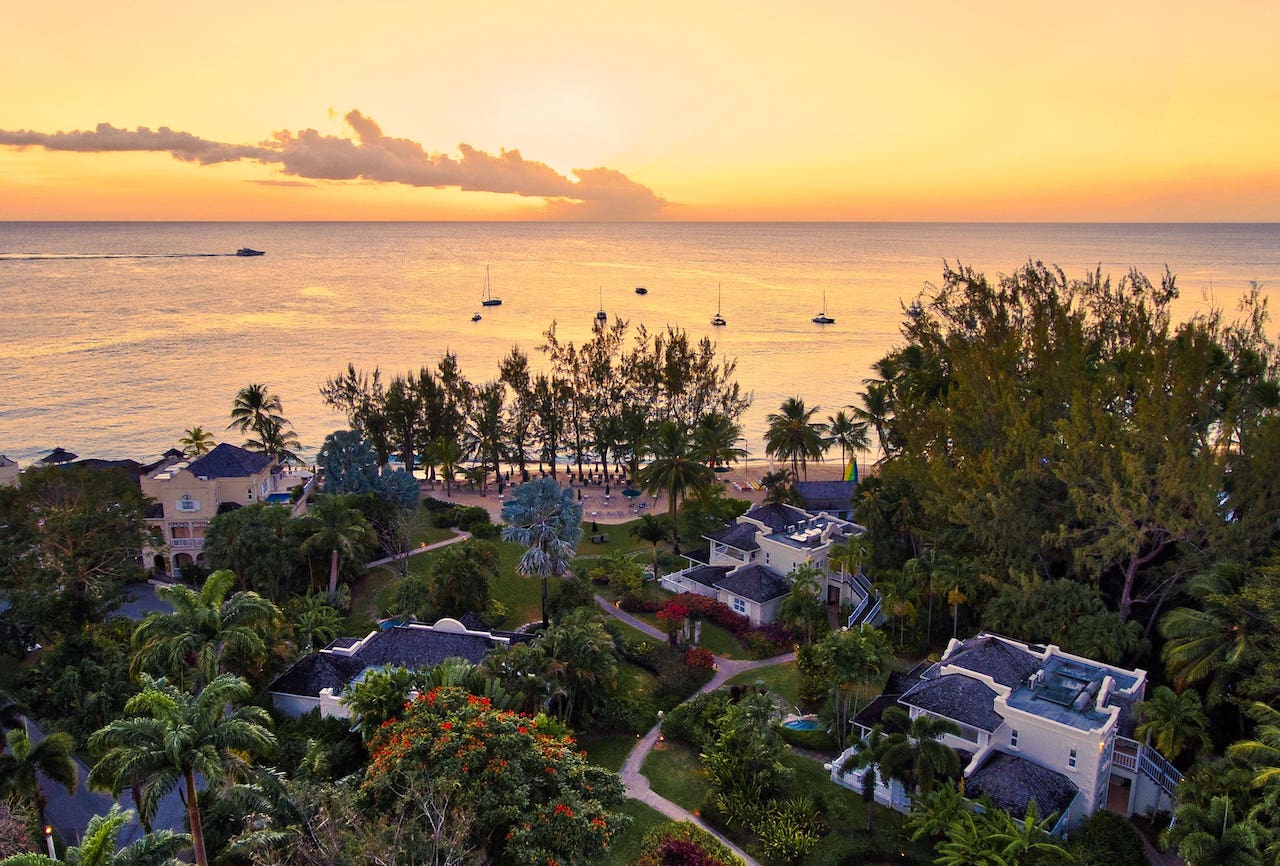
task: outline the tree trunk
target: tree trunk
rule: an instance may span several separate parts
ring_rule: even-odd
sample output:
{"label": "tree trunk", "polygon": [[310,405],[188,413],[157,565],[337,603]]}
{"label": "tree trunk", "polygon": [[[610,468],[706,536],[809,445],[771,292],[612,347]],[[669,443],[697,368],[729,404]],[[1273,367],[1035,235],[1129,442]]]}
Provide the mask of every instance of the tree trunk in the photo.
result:
{"label": "tree trunk", "polygon": [[194,773],[189,770],[184,773],[186,791],[185,804],[187,809],[192,841],[192,846],[197,866],[208,866],[208,863],[198,802],[198,797],[195,787]]}
{"label": "tree trunk", "polygon": [[329,583],[329,592],[331,596],[336,593],[339,569],[339,555],[336,548],[331,551],[331,565]]}

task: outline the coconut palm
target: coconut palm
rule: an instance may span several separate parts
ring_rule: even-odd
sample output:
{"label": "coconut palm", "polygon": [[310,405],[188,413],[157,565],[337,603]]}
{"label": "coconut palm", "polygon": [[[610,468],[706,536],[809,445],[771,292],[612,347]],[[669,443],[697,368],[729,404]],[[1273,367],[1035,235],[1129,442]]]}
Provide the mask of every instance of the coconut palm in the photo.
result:
{"label": "coconut palm", "polygon": [[810,563],[801,563],[788,575],[791,585],[788,595],[783,598],[779,610],[780,621],[800,629],[805,645],[812,644],[815,624],[826,618],[826,609],[822,596],[822,573]]}
{"label": "coconut palm", "polygon": [[68,847],[63,860],[56,860],[42,854],[30,853],[19,854],[0,860],[0,866],[60,866],[64,863],[74,866],[181,866],[182,861],[175,856],[182,850],[191,846],[191,837],[187,834],[164,830],[153,832],[122,848],[117,848],[119,834],[133,819],[134,813],[130,810],[124,810],[116,803],[106,815],[96,815],[89,820],[80,845]]}
{"label": "coconut palm", "polygon": [[321,552],[330,553],[330,571],[328,589],[330,596],[336,594],[340,558],[354,559],[376,543],[376,536],[360,511],[349,506],[345,496],[322,495],[315,498],[311,508],[302,520],[304,536],[299,550],[306,556]]}
{"label": "coconut palm", "polygon": [[541,636],[538,643],[545,653],[544,677],[552,690],[553,705],[558,708],[557,717],[564,723],[574,723],[591,718],[592,710],[606,699],[613,689],[617,667],[613,639],[592,611],[580,609],[565,617]]}
{"label": "coconut palm", "polygon": [[1280,780],[1280,712],[1264,703],[1256,702],[1252,705],[1251,712],[1259,722],[1253,739],[1239,741],[1229,746],[1226,753],[1228,757],[1243,760],[1254,769],[1253,785],[1260,788]]}
{"label": "coconut palm", "polygon": [[282,424],[268,423],[257,434],[256,438],[248,438],[244,444],[246,449],[263,453],[277,458],[281,464],[301,464],[302,460],[296,452],[301,446],[297,435],[286,421]]}
{"label": "coconut palm", "polygon": [[213,435],[203,430],[202,426],[197,425],[185,431],[179,440],[179,444],[187,457],[196,458],[208,453],[216,444]]}
{"label": "coconut palm", "polygon": [[807,461],[820,459],[826,449],[826,425],[812,420],[819,407],[806,408],[803,400],[796,396],[784,400],[777,413],[770,413],[766,419],[769,425],[765,434],[766,454],[773,458],[790,462],[793,477],[804,477],[807,481]]}
{"label": "coconut palm", "polygon": [[629,528],[629,533],[636,538],[650,543],[653,547],[653,574],[655,580],[659,577],[658,552],[658,544],[670,538],[670,532],[666,521],[648,512],[642,514],[639,522],[632,524]]}
{"label": "coconut palm", "polygon": [[426,452],[426,458],[434,466],[438,466],[444,482],[446,495],[451,496],[453,482],[464,456],[461,446],[457,440],[442,436],[433,441]]}
{"label": "coconut palm", "polygon": [[747,454],[739,444],[742,440],[742,427],[727,416],[718,412],[712,412],[699,419],[692,432],[693,441],[701,458],[713,469],[735,463]]}
{"label": "coconut palm", "polygon": [[45,823],[44,811],[46,802],[40,787],[38,774],[66,788],[69,794],[74,794],[78,777],[77,767],[73,758],[75,740],[68,734],[59,732],[47,735],[38,742],[31,738],[25,720],[21,726],[8,731],[4,738],[5,749],[0,756],[0,797],[14,797],[34,805],[41,825]]}
{"label": "coconut palm", "polygon": [[282,615],[273,603],[253,592],[238,592],[227,597],[237,578],[230,570],[212,572],[198,592],[179,585],[161,587],[156,592],[157,597],[169,603],[174,610],[169,613],[151,612],[133,632],[132,673],[146,672],[167,677],[184,687],[198,691],[218,674],[232,669],[243,674],[260,662],[267,649],[263,636]]}
{"label": "coconut palm", "polygon": [[855,455],[870,449],[869,425],[864,421],[855,420],[843,408],[827,419],[827,432],[833,442],[840,445],[842,467],[848,467],[847,455]]}
{"label": "coconut palm", "polygon": [[923,714],[909,719],[904,711],[897,707],[890,707],[884,713],[886,725],[902,728],[886,735],[878,762],[883,777],[896,778],[909,788],[927,796],[937,779],[957,778],[963,768],[957,753],[938,739],[944,734],[959,734],[959,728],[950,720]]}
{"label": "coconut palm", "polygon": [[118,796],[125,787],[138,785],[138,810],[150,819],[162,797],[179,784],[179,796],[187,811],[195,860],[198,866],[208,866],[196,780],[198,775],[214,785],[234,776],[245,764],[246,756],[271,750],[275,744],[266,710],[256,706],[235,706],[252,696],[252,688],[241,678],[227,673],[212,679],[198,695],[192,695],[144,674],[141,692],[125,703],[124,716],[93,733],[88,744],[102,756],[90,773],[89,784]]}
{"label": "coconut palm", "polygon": [[650,493],[666,492],[670,506],[674,541],[678,553],[679,539],[678,505],[687,492],[709,486],[715,478],[708,466],[699,461],[697,448],[688,432],[676,422],[668,420],[659,424],[653,432],[649,448],[652,459],[639,473],[641,485]]}
{"label": "coconut palm", "polygon": [[866,424],[875,431],[882,457],[891,453],[890,428],[894,415],[894,406],[892,386],[889,382],[874,380],[866,380],[866,389],[862,395],[863,407],[853,407],[853,419]]}
{"label": "coconut palm", "polygon": [[1190,866],[1261,866],[1263,861],[1259,853],[1263,832],[1258,824],[1247,817],[1234,818],[1230,796],[1213,796],[1207,804],[1189,802],[1179,805],[1175,813],[1175,820],[1163,837],[1166,843],[1175,847],[1179,856]]}
{"label": "coconut palm", "polygon": [[1208,732],[1209,722],[1203,711],[1199,694],[1189,688],[1180,694],[1165,686],[1158,686],[1149,698],[1133,707],[1141,721],[1135,730],[1137,737],[1144,739],[1150,738],[1157,750],[1170,760],[1174,759],[1189,747],[1207,748],[1211,742]]}
{"label": "coconut palm", "polygon": [[831,631],[818,643],[816,655],[824,672],[830,679],[833,711],[834,733],[838,748],[844,749],[852,721],[858,710],[857,702],[858,690],[883,671],[884,663],[892,655],[889,643],[882,632],[874,627]]}
{"label": "coconut palm", "polygon": [[1271,625],[1247,609],[1247,600],[1236,593],[1246,582],[1246,567],[1236,562],[1220,561],[1190,579],[1186,592],[1200,603],[1200,608],[1180,607],[1170,611],[1160,619],[1159,629],[1166,642],[1161,654],[1167,671],[1179,690],[1206,680],[1205,702],[1208,707],[1215,707],[1227,694],[1229,684],[1255,654],[1259,637],[1269,631]]}
{"label": "coconut palm", "polygon": [[252,433],[261,437],[263,431],[274,426],[279,427],[287,425],[288,421],[282,414],[282,403],[278,395],[270,393],[268,385],[255,383],[242,388],[235,396],[230,416],[231,420],[227,428],[246,434]]}
{"label": "coconut palm", "polygon": [[502,530],[502,540],[523,545],[527,548],[517,565],[517,572],[523,576],[541,576],[542,627],[547,628],[547,578],[552,575],[561,576],[566,573],[582,534],[582,509],[570,488],[562,488],[554,478],[540,478],[521,485],[514,490],[513,498],[504,504],[501,515],[505,525]]}

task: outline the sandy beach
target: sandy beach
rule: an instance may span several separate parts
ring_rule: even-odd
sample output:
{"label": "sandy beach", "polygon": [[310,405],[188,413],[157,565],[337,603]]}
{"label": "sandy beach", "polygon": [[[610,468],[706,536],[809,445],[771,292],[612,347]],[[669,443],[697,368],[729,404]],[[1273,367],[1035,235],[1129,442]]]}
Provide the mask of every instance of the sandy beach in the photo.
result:
{"label": "sandy beach", "polygon": [[[580,493],[585,519],[602,524],[620,524],[628,522],[644,513],[665,514],[669,506],[665,495],[650,496],[646,494],[632,498],[623,495],[621,484],[609,482],[607,495],[605,483],[579,484],[576,479],[569,486]],[[490,482],[487,494],[465,485],[455,485],[447,496],[441,482],[423,482],[422,490],[427,495],[460,505],[484,507],[492,516],[495,522],[499,521],[503,501],[509,497],[510,487],[506,487],[503,494],[498,493],[495,485]],[[726,495],[756,503],[763,501],[764,491],[750,488],[748,482],[759,482],[762,476],[781,468],[781,464],[772,461],[752,460],[749,465],[737,464],[729,472],[716,474],[717,480],[725,487]],[[842,467],[838,459],[808,465],[807,481],[837,480],[842,477]],[[871,467],[859,463],[860,477],[864,477]],[[563,471],[558,474],[563,484],[570,476]]]}

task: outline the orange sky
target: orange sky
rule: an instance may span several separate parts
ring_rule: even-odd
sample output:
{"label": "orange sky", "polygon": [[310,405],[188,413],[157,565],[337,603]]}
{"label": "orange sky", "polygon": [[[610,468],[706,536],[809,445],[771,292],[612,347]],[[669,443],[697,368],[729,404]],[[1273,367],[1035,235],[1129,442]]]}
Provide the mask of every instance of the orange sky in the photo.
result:
{"label": "orange sky", "polygon": [[[443,219],[620,218],[810,220],[1065,220],[1280,221],[1280,65],[1273,60],[1280,5],[1270,2],[1159,2],[993,3],[725,2],[436,4],[419,0],[384,0],[363,13],[347,2],[179,4],[138,0],[117,4],[19,2],[6,10],[6,50],[0,53],[0,219]],[[205,145],[252,148],[254,158],[201,164],[173,159],[165,150],[101,152],[103,138],[56,139],[54,133],[92,130],[109,123],[116,147],[131,147],[138,127],[183,133]],[[362,140],[349,119],[368,124]]]}

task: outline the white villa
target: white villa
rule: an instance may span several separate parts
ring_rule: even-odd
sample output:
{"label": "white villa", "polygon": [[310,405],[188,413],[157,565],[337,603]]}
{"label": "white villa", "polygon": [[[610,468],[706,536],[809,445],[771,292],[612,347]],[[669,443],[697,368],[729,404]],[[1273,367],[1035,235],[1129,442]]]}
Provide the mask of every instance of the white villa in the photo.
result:
{"label": "white villa", "polygon": [[204,535],[210,521],[215,515],[257,502],[290,503],[290,487],[309,480],[309,473],[303,475],[281,467],[276,458],[222,442],[197,460],[173,456],[148,472],[139,479],[143,493],[158,503],[148,522],[160,530],[163,540],[161,548],[143,548],[143,564],[157,573],[177,575],[184,564],[204,564]]}
{"label": "white villa", "polygon": [[[888,706],[899,705],[913,718],[923,714],[951,720],[961,732],[941,739],[959,753],[964,763],[962,791],[974,799],[985,793],[999,807],[1021,818],[1034,798],[1040,818],[1058,814],[1054,833],[1067,833],[1096,810],[1105,807],[1128,816],[1172,807],[1172,791],[1182,775],[1153,749],[1132,739],[1134,720],[1132,706],[1145,697],[1146,671],[1120,668],[1067,653],[1055,646],[1028,644],[985,632],[967,640],[953,639],[940,661],[891,678],[885,693],[853,719],[864,739]],[[854,760],[861,744],[848,748],[831,766],[832,780],[860,792],[864,774],[875,768],[855,769]],[[875,774],[875,800],[903,811],[910,805],[900,782],[884,782]]]}
{"label": "white villa", "polygon": [[791,585],[788,575],[803,563],[814,566],[826,579],[822,589],[827,605],[837,607],[847,602],[853,609],[848,625],[880,621],[880,597],[864,575],[834,572],[827,566],[832,547],[864,533],[864,527],[824,512],[811,513],[789,505],[772,503],[754,506],[735,522],[706,536],[710,547],[684,556],[691,562],[687,569],[661,577],[661,585],[672,593],[692,592],[715,598],[757,625],[773,621]]}

